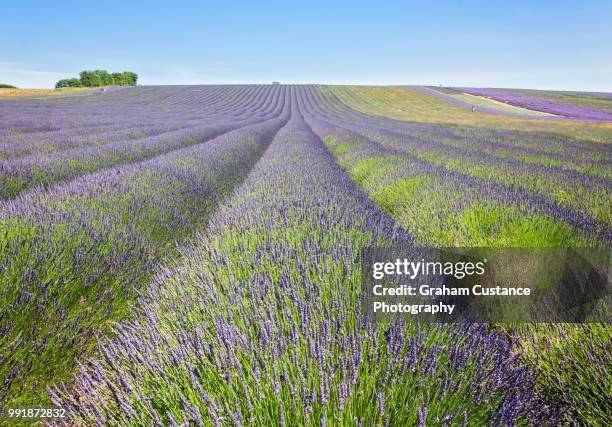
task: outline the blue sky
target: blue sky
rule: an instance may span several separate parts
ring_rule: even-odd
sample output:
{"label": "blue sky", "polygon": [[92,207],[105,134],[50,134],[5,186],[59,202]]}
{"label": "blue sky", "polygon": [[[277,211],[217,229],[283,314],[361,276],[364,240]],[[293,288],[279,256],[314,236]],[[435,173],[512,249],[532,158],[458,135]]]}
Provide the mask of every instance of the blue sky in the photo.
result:
{"label": "blue sky", "polygon": [[143,84],[238,83],[279,81],[287,83],[414,84],[612,91],[612,1],[404,1],[400,2],[316,1],[297,2],[175,1],[21,1],[4,2],[0,30],[0,82],[25,87],[51,87],[58,79],[77,75],[80,70],[102,68],[111,71],[134,70]]}

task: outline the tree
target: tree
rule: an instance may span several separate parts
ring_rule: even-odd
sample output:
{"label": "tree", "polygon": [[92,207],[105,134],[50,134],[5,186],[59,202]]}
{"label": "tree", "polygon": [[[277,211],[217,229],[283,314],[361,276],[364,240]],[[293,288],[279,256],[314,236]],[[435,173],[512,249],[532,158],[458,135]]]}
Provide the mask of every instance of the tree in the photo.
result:
{"label": "tree", "polygon": [[83,87],[97,87],[101,85],[101,82],[99,77],[95,72],[89,71],[82,71],[80,74],[80,81]]}
{"label": "tree", "polygon": [[0,88],[15,89],[16,89],[16,87],[12,85],[6,84],[4,84],[0,83]]}
{"label": "tree", "polygon": [[123,85],[128,86],[136,86],[137,84],[137,79],[138,77],[136,73],[128,71],[122,72],[123,76]]}
{"label": "tree", "polygon": [[115,72],[116,73],[112,73],[113,84],[116,85],[120,86],[124,86],[124,80],[123,73]]}
{"label": "tree", "polygon": [[82,87],[81,81],[79,79],[75,78],[70,78],[72,79],[65,79],[61,80],[56,83],[55,88],[79,87]]}
{"label": "tree", "polygon": [[105,70],[95,70],[94,72],[98,77],[100,82],[100,86],[109,86],[113,85],[113,79],[111,75]]}
{"label": "tree", "polygon": [[[112,85],[123,86],[136,86],[138,77],[136,73],[130,71],[110,73],[106,70],[96,70],[92,71],[83,71],[79,74],[81,79],[69,79],[60,80],[55,87],[79,87],[73,82],[76,80],[80,81],[80,86],[85,87],[114,86]],[[62,86],[57,86],[60,82]]]}

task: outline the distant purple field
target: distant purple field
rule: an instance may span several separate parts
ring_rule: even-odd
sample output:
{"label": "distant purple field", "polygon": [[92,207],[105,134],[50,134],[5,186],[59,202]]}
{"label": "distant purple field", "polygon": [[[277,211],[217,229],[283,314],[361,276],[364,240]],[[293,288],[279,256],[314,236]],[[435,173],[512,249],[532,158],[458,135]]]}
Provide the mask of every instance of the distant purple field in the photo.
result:
{"label": "distant purple field", "polygon": [[[409,88],[440,99],[455,105],[467,108],[471,108],[473,104],[453,97],[435,89],[425,86],[406,86]],[[551,116],[537,116],[504,111],[498,109],[479,106],[478,111],[492,114],[530,119],[547,120],[551,119],[555,120],[559,120],[559,117]]]}
{"label": "distant purple field", "polygon": [[474,95],[487,97],[519,107],[558,115],[573,119],[593,121],[612,121],[612,112],[592,108],[582,107],[556,102],[540,98],[528,96],[503,90],[487,88],[471,88],[457,87],[456,90]]}

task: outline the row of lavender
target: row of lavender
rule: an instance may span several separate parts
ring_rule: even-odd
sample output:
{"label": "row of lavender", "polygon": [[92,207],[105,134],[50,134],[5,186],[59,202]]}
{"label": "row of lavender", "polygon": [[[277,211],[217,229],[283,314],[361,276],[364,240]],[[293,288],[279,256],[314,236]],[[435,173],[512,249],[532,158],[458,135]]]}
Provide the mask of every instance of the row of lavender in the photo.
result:
{"label": "row of lavender", "polygon": [[[144,127],[136,127],[136,139],[127,135],[122,137],[122,132],[101,135],[89,133],[85,136],[93,138],[87,146],[71,149],[71,144],[59,142],[63,135],[37,133],[33,149],[36,153],[24,157],[0,160],[0,199],[12,198],[24,191],[39,186],[45,187],[118,164],[129,163],[142,160],[177,149],[202,142],[231,130],[263,120],[279,114],[281,93],[278,88],[256,88],[254,92],[242,93],[241,100],[238,104],[206,114],[202,114],[196,119],[174,121],[173,116],[169,115],[163,119],[164,125],[150,136],[146,131],[153,131]],[[131,132],[134,125],[139,122],[142,112],[132,115],[123,112],[123,107],[112,113],[123,115],[122,122],[114,126],[125,126],[126,122],[131,124]],[[55,148],[59,145],[66,149],[49,152],[45,149],[50,145]],[[159,94],[158,104],[168,102]],[[185,108],[194,106],[189,104],[179,109],[179,114],[183,113]],[[137,111],[139,102],[135,102],[130,108]],[[22,142],[15,142],[12,146],[23,147]],[[95,142],[108,138],[103,144]],[[130,91],[122,91],[123,95]]]}
{"label": "row of lavender", "polygon": [[[20,157],[39,152],[47,153],[73,148],[156,135],[163,132],[202,124],[202,121],[221,117],[248,107],[254,116],[264,114],[261,103],[267,100],[267,92],[271,89],[263,87],[247,87],[237,92],[232,88],[226,88],[226,96],[220,97],[218,88],[193,89],[183,91],[194,95],[168,101],[168,97],[160,88],[152,92],[159,97],[153,99],[145,98],[148,103],[142,100],[133,98],[131,92],[124,92],[121,97],[111,98],[112,104],[106,105],[107,98],[96,98],[57,105],[52,104],[52,108],[44,108],[47,104],[34,104],[35,108],[28,108],[28,103],[0,102],[0,110],[5,123],[11,123],[11,117],[18,118],[27,117],[39,126],[45,120],[51,120],[54,125],[51,129],[39,130],[35,128],[14,126],[5,133],[0,143],[0,159]],[[172,109],[165,105],[171,103]],[[94,120],[88,119],[91,114]],[[66,118],[72,119],[67,123]],[[184,105],[177,101],[184,101]]]}
{"label": "row of lavender", "polygon": [[550,410],[533,389],[533,376],[518,363],[506,338],[476,326],[440,327],[399,324],[385,330],[359,322],[359,248],[367,244],[411,243],[411,238],[399,229],[348,179],[303,119],[304,93],[297,87],[290,118],[246,180],[211,218],[206,234],[182,251],[182,258],[159,273],[138,302],[133,319],[116,325],[116,337],[100,341],[101,357],[83,363],[75,380],[49,389],[55,404],[68,408],[73,421],[101,425],[400,425],[460,424],[465,425],[535,423],[554,422],[560,414]]}
{"label": "row of lavender", "polygon": [[10,139],[23,133],[43,132],[73,127],[81,127],[121,123],[131,125],[135,116],[146,119],[180,118],[184,116],[198,118],[207,112],[231,111],[236,107],[245,106],[256,99],[256,95],[272,89],[263,85],[253,86],[147,87],[132,88],[115,93],[99,93],[83,97],[69,97],[58,99],[0,99],[0,113],[4,119],[0,126],[0,135],[3,143],[5,138]]}
{"label": "row of lavender", "polygon": [[106,333],[114,321],[128,315],[128,304],[148,281],[156,264],[176,252],[175,242],[190,237],[205,223],[210,212],[245,176],[277,131],[287,120],[289,114],[286,89],[280,87],[273,113],[268,120],[254,120],[208,141],[139,163],[116,167],[90,174],[48,190],[34,189],[11,201],[0,203],[0,363],[0,412],[8,405],[38,404],[45,401],[43,391],[48,384],[70,377],[77,357],[86,357],[95,347],[95,336]]}
{"label": "row of lavender", "polygon": [[[168,92],[166,88],[140,88],[123,91],[120,95],[98,95],[85,99],[65,99],[61,104],[56,101],[6,100],[0,101],[0,113],[7,128],[3,133],[1,144],[5,156],[12,154],[10,149],[15,149],[24,144],[31,145],[33,149],[37,143],[44,147],[61,141],[65,138],[95,136],[101,132],[123,129],[135,131],[135,126],[159,126],[165,122],[171,122],[179,127],[196,125],[230,116],[243,115],[247,111],[256,116],[266,113],[262,105],[269,100],[274,88],[258,86],[239,88],[234,87],[214,88],[203,86],[202,89],[185,89]],[[51,124],[48,126],[41,126],[45,121]],[[12,123],[25,120],[26,124]],[[220,98],[218,92],[225,95]]]}

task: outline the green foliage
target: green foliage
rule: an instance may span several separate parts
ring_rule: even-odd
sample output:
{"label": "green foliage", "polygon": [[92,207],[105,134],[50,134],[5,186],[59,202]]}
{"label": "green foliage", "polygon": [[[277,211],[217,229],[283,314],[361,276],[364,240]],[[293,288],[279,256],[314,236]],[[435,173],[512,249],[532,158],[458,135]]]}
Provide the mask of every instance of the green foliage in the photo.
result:
{"label": "green foliage", "polygon": [[68,79],[65,79],[61,80],[56,83],[55,88],[60,89],[58,88],[78,87],[82,87],[82,84],[80,80],[76,78],[72,78]]}
{"label": "green foliage", "polygon": [[136,73],[128,71],[126,71],[121,74],[123,74],[124,84],[122,85],[131,86],[136,86],[138,77]]}
{"label": "green foliage", "polygon": [[375,203],[379,206],[386,212],[394,212],[397,207],[402,204],[411,202],[415,194],[422,186],[430,183],[432,178],[420,176],[413,176],[415,177],[397,179],[392,183],[388,185],[379,187],[372,190],[371,197]]}
{"label": "green foliage", "polygon": [[102,84],[101,83],[99,75],[94,72],[90,71],[82,71],[80,74],[80,79],[82,86],[87,87],[98,87]]}
{"label": "green foliage", "polygon": [[16,89],[16,87],[12,85],[0,83],[0,88],[12,89]]}
{"label": "green foliage", "polygon": [[[413,175],[411,160],[400,155],[364,155],[367,143],[336,135],[325,137],[326,144],[340,165],[374,202],[401,226],[411,232],[420,243],[433,246],[500,247],[553,247],[576,246],[595,243],[590,237],[584,236],[574,228],[558,220],[540,213],[531,212],[519,203],[494,204],[481,199],[476,193],[470,193],[467,188],[460,188],[433,175]],[[338,149],[350,144],[354,155]],[[439,162],[440,155],[432,155],[431,162]],[[486,178],[493,176],[496,169],[492,166]],[[446,163],[445,167],[452,168],[450,163]]]}
{"label": "green foliage", "polygon": [[116,72],[111,74],[112,79],[114,84],[117,85],[121,86],[125,85],[124,82],[124,73]]}
{"label": "green foliage", "polygon": [[57,82],[55,88],[77,87],[90,87],[113,86],[136,86],[138,77],[136,73],[129,71],[110,73],[106,70],[97,69],[99,70],[90,71],[84,70],[79,74],[80,78],[63,79]]}
{"label": "green foliage", "polygon": [[112,73],[113,84],[120,86],[135,86],[137,79],[137,74],[129,71],[125,71],[120,73],[121,72]]}
{"label": "green foliage", "polygon": [[100,82],[100,86],[109,86],[113,85],[113,79],[111,75],[105,70],[95,70],[93,73],[97,76]]}
{"label": "green foliage", "polygon": [[607,425],[605,420],[609,419],[610,407],[611,350],[612,330],[609,325],[592,323],[582,325],[560,324],[515,325],[505,326],[509,332],[521,338],[523,359],[539,371],[539,385],[553,403],[561,405],[573,402],[571,411],[574,418],[580,420],[586,425],[599,426]]}

